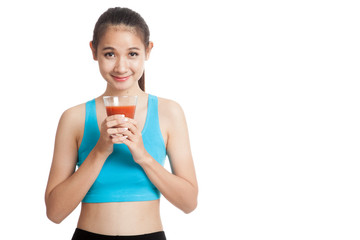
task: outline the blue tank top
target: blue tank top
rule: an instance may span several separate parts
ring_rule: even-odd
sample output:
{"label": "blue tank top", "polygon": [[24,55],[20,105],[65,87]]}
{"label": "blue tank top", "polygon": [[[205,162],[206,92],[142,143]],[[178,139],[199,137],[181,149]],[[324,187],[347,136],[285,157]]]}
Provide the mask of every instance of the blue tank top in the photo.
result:
{"label": "blue tank top", "polygon": [[[146,201],[155,200],[160,198],[160,192],[151,182],[140,165],[135,162],[128,148],[125,144],[114,144],[113,152],[106,160],[97,178],[82,201],[86,203],[119,202],[140,201]],[[142,135],[144,146],[148,153],[158,162],[163,166],[166,158],[166,150],[163,138],[160,129],[158,113],[158,97],[148,94],[148,101],[147,114],[144,127],[142,131]],[[78,167],[82,164],[96,144],[100,136],[100,132],[97,120],[95,99],[86,103],[86,112],[83,138],[78,151]]]}

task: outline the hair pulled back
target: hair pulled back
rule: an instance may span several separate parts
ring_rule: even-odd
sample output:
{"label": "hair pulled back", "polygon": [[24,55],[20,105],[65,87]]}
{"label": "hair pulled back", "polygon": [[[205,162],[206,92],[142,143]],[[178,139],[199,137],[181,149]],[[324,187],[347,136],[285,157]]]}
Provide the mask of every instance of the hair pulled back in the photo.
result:
{"label": "hair pulled back", "polygon": [[[116,8],[110,8],[101,15],[95,25],[93,33],[92,45],[96,52],[100,40],[109,26],[123,25],[129,27],[133,28],[138,35],[142,40],[146,49],[149,45],[149,41],[150,33],[148,26],[145,21],[141,16],[141,15],[134,11],[128,8],[114,7]],[[145,91],[145,72],[141,77],[138,82],[139,85],[142,90]]]}

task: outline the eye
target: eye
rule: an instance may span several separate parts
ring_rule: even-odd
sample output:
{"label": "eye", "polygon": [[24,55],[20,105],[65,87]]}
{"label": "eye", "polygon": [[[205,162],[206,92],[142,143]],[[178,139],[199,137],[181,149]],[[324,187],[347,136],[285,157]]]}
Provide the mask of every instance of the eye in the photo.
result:
{"label": "eye", "polygon": [[138,53],[134,52],[130,52],[129,55],[129,56],[134,57],[138,56]]}
{"label": "eye", "polygon": [[115,56],[116,55],[112,52],[107,52],[109,53],[105,53],[104,56],[107,57],[111,58]]}

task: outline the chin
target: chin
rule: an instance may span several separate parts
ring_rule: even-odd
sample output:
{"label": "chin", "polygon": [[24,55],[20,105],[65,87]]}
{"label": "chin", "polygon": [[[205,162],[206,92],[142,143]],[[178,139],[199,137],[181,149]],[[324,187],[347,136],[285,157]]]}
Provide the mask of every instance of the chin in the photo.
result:
{"label": "chin", "polygon": [[123,82],[123,83],[114,82],[116,83],[111,83],[110,85],[114,90],[119,91],[124,91],[132,89],[135,86],[133,85],[138,83]]}

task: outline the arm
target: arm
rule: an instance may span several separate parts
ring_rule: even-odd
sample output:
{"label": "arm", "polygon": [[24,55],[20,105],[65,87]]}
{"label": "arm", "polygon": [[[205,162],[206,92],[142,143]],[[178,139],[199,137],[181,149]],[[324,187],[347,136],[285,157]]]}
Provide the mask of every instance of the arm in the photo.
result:
{"label": "arm", "polygon": [[169,172],[148,154],[143,147],[141,136],[138,129],[133,130],[130,125],[126,126],[135,134],[130,133],[128,139],[123,140],[132,152],[135,161],[142,167],[153,184],[157,187],[164,197],[177,207],[186,213],[189,213],[195,209],[197,205],[198,188],[193,160],[190,147],[188,130],[184,114],[180,106],[174,102],[164,100],[161,112],[159,103],[159,115],[164,116],[162,124],[165,126],[167,134],[167,151],[171,165],[172,173]]}
{"label": "arm", "polygon": [[45,199],[47,214],[48,218],[55,223],[59,223],[67,217],[78,205],[82,200],[96,179],[107,157],[112,151],[112,147],[111,138],[102,133],[106,131],[105,123],[102,124],[101,135],[100,139],[95,147],[76,172],[75,171],[77,156],[77,151],[79,131],[83,130],[85,111],[85,106],[80,106],[66,110],[60,119],[56,136],[52,166],[50,171],[48,183],[45,194]]}

